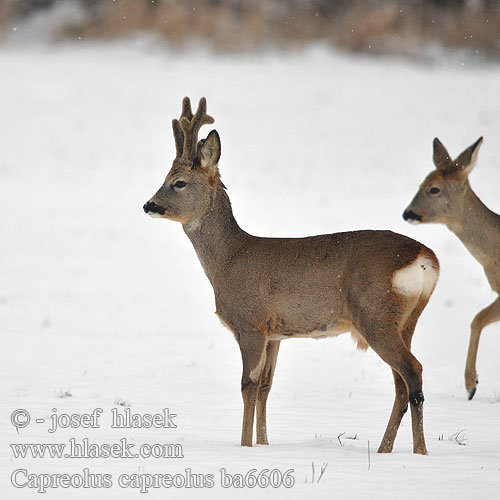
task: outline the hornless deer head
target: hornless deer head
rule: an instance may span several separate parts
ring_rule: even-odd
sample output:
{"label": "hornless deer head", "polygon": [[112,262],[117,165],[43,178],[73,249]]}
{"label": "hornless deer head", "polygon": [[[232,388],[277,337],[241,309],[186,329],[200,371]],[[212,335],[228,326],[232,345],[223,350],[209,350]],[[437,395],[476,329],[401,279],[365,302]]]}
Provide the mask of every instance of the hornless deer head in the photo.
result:
{"label": "hornless deer head", "polygon": [[[477,141],[461,153],[453,162],[446,149],[438,139],[434,139],[434,161],[436,169],[425,178],[414,198],[403,214],[403,219],[417,223],[435,222],[445,224],[462,242],[476,260],[482,265],[491,288],[500,295],[500,216],[488,208],[473,191],[467,178],[475,165],[482,140],[481,136]],[[473,399],[478,381],[476,362],[479,340],[483,328],[500,320],[500,298],[498,298],[476,315],[471,325],[471,331],[465,371],[465,384],[469,399]]]}
{"label": "hornless deer head", "polygon": [[455,160],[451,160],[449,153],[439,139],[435,138],[433,142],[433,159],[436,169],[426,176],[412,201],[403,214],[404,220],[413,223],[442,223],[448,225],[453,224],[454,219],[459,217],[464,206],[463,199],[469,189],[468,176],[474,167],[477,160],[478,151],[483,139],[481,136],[476,142],[462,152]]}
{"label": "hornless deer head", "polygon": [[206,98],[201,98],[196,112],[193,116],[189,98],[185,97],[183,101],[182,112],[179,120],[174,119],[172,123],[176,147],[176,157],[168,174],[163,184],[153,197],[143,207],[144,211],[151,216],[170,219],[186,224],[202,217],[209,208],[219,174],[217,165],[220,157],[220,139],[216,130],[212,130],[205,139],[198,141],[198,133],[203,124],[212,124],[215,120],[206,113]]}

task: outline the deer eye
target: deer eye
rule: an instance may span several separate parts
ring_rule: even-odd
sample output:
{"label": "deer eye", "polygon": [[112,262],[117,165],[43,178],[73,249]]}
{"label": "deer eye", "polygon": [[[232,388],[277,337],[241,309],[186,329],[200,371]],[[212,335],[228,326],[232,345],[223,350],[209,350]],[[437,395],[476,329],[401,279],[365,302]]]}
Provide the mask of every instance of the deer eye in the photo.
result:
{"label": "deer eye", "polygon": [[432,187],[431,189],[430,187],[429,193],[432,194],[438,194],[440,191],[440,189],[436,187]]}
{"label": "deer eye", "polygon": [[171,186],[175,189],[173,190],[179,191],[185,188],[187,184],[185,181],[179,180],[178,180]]}

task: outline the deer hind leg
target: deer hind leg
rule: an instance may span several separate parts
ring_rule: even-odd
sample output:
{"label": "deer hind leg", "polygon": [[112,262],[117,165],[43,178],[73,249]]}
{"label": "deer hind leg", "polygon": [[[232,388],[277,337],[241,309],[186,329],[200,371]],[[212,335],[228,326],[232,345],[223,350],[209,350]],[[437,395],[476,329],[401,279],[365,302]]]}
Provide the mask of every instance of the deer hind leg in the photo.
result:
{"label": "deer hind leg", "polygon": [[[395,399],[390,419],[386,430],[378,451],[380,453],[391,453],[399,426],[404,415],[407,411],[409,399],[408,390],[406,384],[397,371],[392,369],[395,385]],[[402,330],[402,337],[404,342],[408,349],[411,349],[411,344],[412,338],[418,319],[426,305],[428,301],[429,297],[425,295],[421,295],[418,300],[414,308],[411,312]]]}
{"label": "deer hind leg", "polygon": [[269,341],[267,346],[265,363],[260,377],[257,395],[256,408],[256,418],[257,444],[268,445],[266,414],[266,405],[268,396],[271,389],[277,358],[280,342],[278,341]]}
{"label": "deer hind leg", "polygon": [[396,290],[393,316],[393,323],[398,328],[388,327],[384,335],[381,329],[371,342],[372,347],[392,368],[395,385],[395,399],[391,415],[378,452],[383,453],[391,452],[402,419],[407,410],[409,400],[411,404],[413,440],[414,453],[427,454],[426,450],[423,426],[422,366],[411,353],[411,341],[417,322],[431,295],[436,284],[439,271],[439,263],[433,254],[421,256],[410,268],[405,268],[398,272],[393,279]]}
{"label": "deer hind leg", "polygon": [[467,356],[465,372],[465,383],[468,394],[468,399],[471,400],[475,394],[478,381],[476,367],[476,361],[479,341],[482,330],[490,324],[500,320],[500,296],[491,304],[476,315],[471,325],[471,332]]}
{"label": "deer hind leg", "polygon": [[[423,428],[423,406],[424,398],[422,390],[422,366],[416,358],[412,354],[400,335],[394,332],[394,337],[389,345],[375,345],[371,344],[373,348],[381,358],[389,364],[393,370],[399,374],[406,387],[405,393],[399,385],[396,388],[396,399],[394,405],[397,413],[391,415],[386,433],[390,437],[396,437],[397,429],[390,429],[391,424],[397,423],[398,428],[402,417],[402,402],[403,394],[408,395],[411,407],[413,439],[413,453],[427,454]],[[387,449],[393,445],[393,443],[383,441],[380,447]]]}
{"label": "deer hind leg", "polygon": [[259,332],[242,333],[238,337],[238,341],[242,357],[243,365],[241,384],[241,391],[244,405],[241,438],[241,446],[252,446],[254,416],[260,377],[266,362],[266,347],[267,341],[264,335]]}
{"label": "deer hind leg", "polygon": [[394,443],[400,424],[405,413],[407,412],[409,399],[406,384],[397,371],[392,368],[395,386],[395,399],[389,421],[385,432],[378,450],[378,453],[389,453],[392,451]]}
{"label": "deer hind leg", "polygon": [[[424,397],[422,391],[422,367],[415,357],[416,362],[420,365],[419,373],[420,379],[420,390],[416,393],[410,391],[410,395],[409,399],[411,404],[412,428],[413,437],[414,453],[427,454],[424,435],[423,424],[423,405]],[[409,318],[404,327],[402,333],[403,340],[410,351],[411,349],[411,344],[414,331],[418,320],[431,295],[422,294],[416,306],[411,313]]]}
{"label": "deer hind leg", "polygon": [[[367,321],[365,328],[360,329],[363,333],[368,343],[373,349],[400,377],[394,376],[396,391],[395,400],[387,428],[379,448],[379,452],[387,452],[391,451],[408,399],[411,405],[413,437],[413,453],[427,454],[423,429],[423,403],[424,399],[422,389],[422,366],[411,352],[408,344],[411,339],[415,323],[418,318],[417,308],[421,308],[421,299],[411,308],[408,315],[408,308],[402,307],[400,314],[392,317],[390,321],[377,325]],[[407,339],[407,343],[403,338],[403,331]],[[405,384],[405,391],[399,379]]]}

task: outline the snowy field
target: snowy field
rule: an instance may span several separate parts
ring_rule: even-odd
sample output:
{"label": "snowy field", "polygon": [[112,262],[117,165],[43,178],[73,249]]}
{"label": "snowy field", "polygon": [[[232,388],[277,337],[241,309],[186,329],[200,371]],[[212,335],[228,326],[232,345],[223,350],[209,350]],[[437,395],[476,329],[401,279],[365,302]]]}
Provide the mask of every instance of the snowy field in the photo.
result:
{"label": "snowy field", "polygon": [[[148,42],[130,41],[113,44],[0,47],[0,178],[1,194],[0,371],[1,499],[25,498],[247,498],[428,498],[479,499],[498,498],[500,483],[500,323],[483,332],[478,358],[479,384],[475,399],[467,401],[463,378],[470,323],[475,313],[494,299],[481,267],[444,226],[409,226],[400,216],[431,167],[431,141],[436,134],[455,155],[482,135],[486,138],[470,183],[488,207],[500,212],[500,65],[477,66],[457,60],[431,65],[332,53],[320,48],[282,55],[216,57],[201,51],[180,53]],[[179,114],[182,96],[206,97],[222,141],[221,171],[239,224],[250,233],[266,236],[297,236],[367,228],[389,228],[428,244],[440,258],[442,273],[435,293],[417,326],[412,350],[424,366],[425,428],[429,456],[413,456],[410,415],[405,416],[392,455],[376,455],[392,406],[394,392],[391,371],[372,351],[358,352],[348,335],[326,340],[290,340],[282,343],[268,409],[269,447],[239,447],[242,405],[240,393],[241,360],[237,344],[216,318],[211,287],[180,224],[146,217],[141,208],[161,184],[175,154],[170,120]],[[126,440],[135,444],[180,443],[185,458],[15,458],[10,443],[65,443],[72,437],[100,444]],[[83,469],[114,476],[112,489],[53,489],[44,494],[11,486],[11,473],[24,468],[31,474],[82,473]],[[214,474],[214,488],[150,489],[147,495],[117,485],[120,474],[184,474],[188,467],[194,474]],[[219,469],[233,474],[265,469],[294,470],[295,485],[289,489],[222,489]],[[110,411],[122,403],[137,413],[156,413],[167,407],[176,415],[176,429],[110,429]],[[51,413],[90,413],[97,407],[105,409],[98,429],[63,429],[48,434]],[[9,419],[16,408],[30,411],[31,424],[17,432]],[[328,464],[321,480],[317,481],[322,464]]]}

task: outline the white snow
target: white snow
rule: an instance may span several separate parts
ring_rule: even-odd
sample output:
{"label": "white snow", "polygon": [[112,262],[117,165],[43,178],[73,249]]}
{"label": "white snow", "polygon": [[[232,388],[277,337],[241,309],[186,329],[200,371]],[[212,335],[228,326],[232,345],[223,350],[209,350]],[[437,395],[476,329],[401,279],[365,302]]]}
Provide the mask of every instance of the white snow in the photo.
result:
{"label": "white snow", "polygon": [[[307,498],[497,498],[500,485],[500,323],[485,329],[477,358],[480,383],[474,400],[467,402],[463,375],[470,323],[475,313],[495,298],[478,263],[444,226],[409,226],[400,216],[431,167],[431,142],[436,134],[455,155],[482,135],[486,138],[470,183],[489,208],[499,212],[500,152],[500,66],[462,64],[420,65],[389,58],[372,58],[332,53],[320,47],[297,53],[223,57],[200,51],[178,52],[140,41],[50,46],[4,46],[0,48],[0,177],[1,195],[0,372],[1,498],[144,498],[139,492],[115,485],[120,473],[214,473],[214,489],[151,489],[145,498]],[[236,342],[215,316],[212,289],[179,223],[151,219],[141,210],[168,173],[175,149],[169,120],[179,115],[184,94],[196,101],[204,95],[222,142],[221,172],[241,227],[256,235],[297,236],[366,228],[388,228],[420,240],[436,251],[442,268],[439,284],[417,327],[412,350],[424,366],[424,422],[429,456],[413,456],[409,413],[404,419],[392,455],[375,454],[391,411],[394,391],[390,369],[372,351],[358,352],[347,335],[327,340],[289,340],[282,343],[268,409],[269,446],[239,447],[242,406],[240,394],[241,359]],[[98,442],[181,443],[185,459],[15,459],[10,443],[62,443],[72,437]],[[27,488],[16,490],[10,484],[11,471],[24,467],[31,473],[80,473],[86,466],[93,472],[113,474],[114,488],[91,491],[55,488],[43,496]],[[224,466],[232,474],[265,469],[294,470],[295,486],[290,489],[222,489],[218,470]],[[109,429],[110,411],[116,401],[129,402],[134,413],[156,413],[167,407],[177,415],[177,429]],[[64,429],[52,434],[34,420],[56,413],[91,413],[96,407],[104,408],[101,429]],[[32,423],[18,433],[9,421],[12,411],[21,408],[31,412]],[[318,475],[323,462],[328,464],[320,483],[311,483],[312,462]],[[59,398],[67,390],[73,397]]]}

